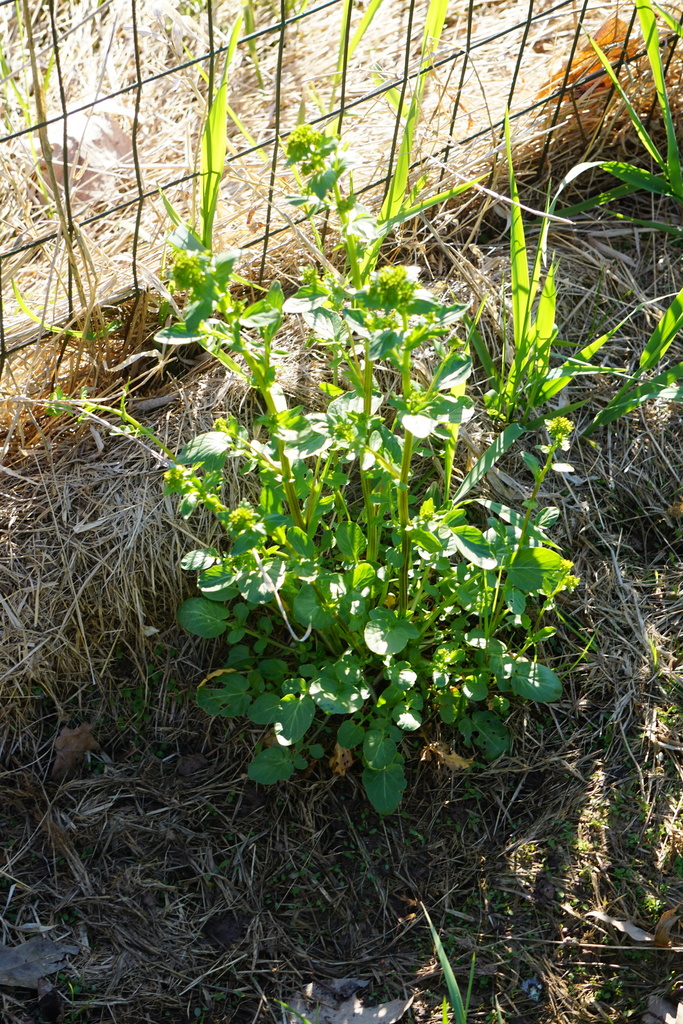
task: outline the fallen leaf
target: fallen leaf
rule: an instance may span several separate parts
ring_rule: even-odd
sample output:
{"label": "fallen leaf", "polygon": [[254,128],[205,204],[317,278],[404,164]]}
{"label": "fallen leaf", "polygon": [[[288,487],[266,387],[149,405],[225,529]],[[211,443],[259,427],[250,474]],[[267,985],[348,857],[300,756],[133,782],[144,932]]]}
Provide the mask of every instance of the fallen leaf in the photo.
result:
{"label": "fallen leaf", "polygon": [[14,947],[7,947],[0,943],[0,985],[37,989],[39,980],[62,969],[65,965],[66,957],[78,952],[78,947],[71,944],[36,937]]}
{"label": "fallen leaf", "polygon": [[620,931],[626,934],[635,941],[639,942],[648,943],[654,942],[654,936],[627,920],[617,919],[599,910],[588,912],[586,916],[591,917],[608,924]]}
{"label": "fallen leaf", "polygon": [[352,766],[354,759],[352,752],[348,749],[341,747],[339,743],[335,743],[334,753],[329,762],[330,767],[333,773],[344,776]]}
{"label": "fallen leaf", "polygon": [[[550,78],[547,84],[538,93],[539,98],[549,95],[557,87],[562,84],[566,90],[574,87],[579,94],[588,90],[602,92],[611,87],[611,82],[596,54],[590,42],[586,40],[577,49],[571,61]],[[621,65],[624,61],[636,56],[642,42],[630,30],[630,26],[615,14],[607,18],[592,36],[613,67]],[[589,82],[580,82],[592,75],[596,76]]]}
{"label": "fallen leaf", "polygon": [[56,1024],[63,1020],[64,1010],[64,999],[54,985],[43,978],[39,978],[37,983],[38,1007],[42,1018],[50,1024]]}
{"label": "fallen leaf", "polygon": [[683,1003],[679,1003],[677,1006],[672,1003],[657,996],[650,996],[648,999],[648,1008],[646,1013],[642,1018],[642,1024],[683,1024]]}
{"label": "fallen leaf", "polygon": [[672,945],[671,938],[671,931],[678,922],[680,918],[678,906],[670,910],[665,911],[661,916],[657,924],[654,935],[654,944],[659,947],[668,947]]}
{"label": "fallen leaf", "polygon": [[93,736],[91,724],[84,722],[75,728],[63,727],[54,742],[55,758],[51,771],[51,777],[58,782],[67,781],[75,776],[84,758],[86,752],[99,750],[100,746]]}
{"label": "fallen leaf", "polygon": [[105,197],[116,191],[118,184],[134,172],[131,137],[123,131],[114,118],[105,113],[83,112],[68,113],[66,120],[66,154],[64,150],[64,121],[60,120],[47,128],[48,139],[52,150],[53,168],[56,180],[61,187],[64,183],[64,168],[67,168],[71,198],[86,202]]}
{"label": "fallen leaf", "polygon": [[438,741],[429,744],[424,748],[421,756],[421,760],[430,760],[434,759],[437,763],[446,767],[452,770],[465,770],[470,768],[473,762],[474,758],[464,758],[453,752],[448,744],[444,742]]}
{"label": "fallen leaf", "polygon": [[400,999],[370,1007],[363,1006],[359,999],[353,994],[357,988],[369,984],[355,979],[328,980],[322,985],[314,983],[306,986],[303,997],[296,996],[287,1001],[288,1017],[290,1024],[300,1024],[300,1016],[320,1024],[395,1024],[404,1014],[413,1002],[413,996],[406,1000]]}

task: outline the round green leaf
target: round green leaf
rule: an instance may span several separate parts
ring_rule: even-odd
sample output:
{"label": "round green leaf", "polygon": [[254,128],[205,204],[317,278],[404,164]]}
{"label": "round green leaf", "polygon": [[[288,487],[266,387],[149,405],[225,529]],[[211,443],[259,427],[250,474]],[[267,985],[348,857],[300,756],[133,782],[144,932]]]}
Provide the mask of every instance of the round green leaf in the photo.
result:
{"label": "round green leaf", "polygon": [[349,749],[353,749],[363,742],[365,731],[362,726],[350,720],[346,720],[339,728],[337,735],[337,741],[342,748]]}
{"label": "round green leaf", "polygon": [[315,712],[316,703],[308,696],[301,696],[290,694],[280,700],[275,723],[275,732],[281,742],[285,742],[289,745],[302,739],[312,722]]}
{"label": "round green leaf", "polygon": [[230,613],[225,606],[200,597],[188,598],[177,610],[177,618],[180,625],[192,634],[205,638],[214,638],[220,636],[227,628],[226,620]]}
{"label": "round green leaf", "polygon": [[374,808],[381,814],[386,814],[394,812],[399,804],[407,784],[402,764],[395,762],[380,771],[370,768],[365,768],[362,778],[367,795]]}
{"label": "round green leaf", "polygon": [[192,465],[201,464],[206,471],[221,470],[225,464],[227,452],[233,443],[232,439],[225,433],[217,431],[212,431],[198,435],[184,447],[175,460],[182,465]]}
{"label": "round green leaf", "polygon": [[213,565],[219,557],[218,551],[213,548],[206,548],[204,549],[197,549],[187,553],[181,560],[181,568],[186,571],[201,571]]}
{"label": "round green leaf", "polygon": [[279,781],[289,779],[294,771],[294,766],[289,752],[285,749],[278,747],[273,747],[261,751],[248,766],[247,774],[251,780],[264,785],[271,785]]}
{"label": "round green leaf", "polygon": [[276,721],[280,704],[280,700],[275,694],[269,693],[264,693],[259,696],[249,708],[248,715],[251,721],[257,724],[264,725],[269,725]]}
{"label": "round green leaf", "polygon": [[396,743],[387,737],[383,730],[369,729],[365,734],[363,745],[363,755],[369,767],[380,770],[386,768],[395,760],[397,753]]}
{"label": "round green leaf", "polygon": [[251,702],[251,697],[248,692],[249,684],[245,677],[237,673],[226,673],[220,688],[210,688],[203,686],[198,687],[196,698],[198,706],[211,715],[218,715],[224,717],[235,717],[245,714]]}
{"label": "round green leaf", "polygon": [[393,610],[382,608],[373,610],[369,614],[369,622],[364,629],[364,639],[369,649],[380,656],[391,655],[398,653],[406,646],[409,640],[419,637],[419,631],[415,625],[406,619],[399,618]]}
{"label": "round green leaf", "polygon": [[367,543],[362,529],[354,522],[342,522],[338,525],[335,535],[336,544],[344,558],[350,561],[357,562],[365,549]]}
{"label": "round green leaf", "polygon": [[525,659],[519,659],[515,661],[510,683],[514,692],[523,697],[541,702],[554,702],[560,698],[562,691],[562,683],[558,676],[548,667],[538,662],[533,663]]}
{"label": "round green leaf", "polygon": [[514,587],[526,594],[542,591],[546,583],[553,584],[553,579],[566,571],[566,563],[558,553],[542,547],[532,547],[517,552],[507,570],[507,580]]}

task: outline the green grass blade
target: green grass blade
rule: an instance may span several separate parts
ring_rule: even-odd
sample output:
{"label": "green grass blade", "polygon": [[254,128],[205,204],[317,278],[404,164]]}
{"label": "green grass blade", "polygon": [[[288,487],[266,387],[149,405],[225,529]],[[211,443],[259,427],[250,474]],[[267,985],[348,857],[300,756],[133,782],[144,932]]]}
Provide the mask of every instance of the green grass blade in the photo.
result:
{"label": "green grass blade", "polygon": [[599,46],[593,39],[589,37],[591,45],[612,83],[625,104],[629,117],[642,143],[652,158],[666,172],[666,163],[647,131],[643,123],[624,90],[611,64]]}
{"label": "green grass blade", "polygon": [[213,225],[221,180],[227,149],[226,123],[227,113],[227,82],[223,82],[217,91],[210,109],[201,144],[200,179],[200,235],[205,248],[210,250],[212,246]]}
{"label": "green grass blade", "polygon": [[439,936],[424,905],[421,905],[426,918],[437,954],[442,967],[456,1024],[467,1024],[467,1008],[463,1002],[459,987]]}
{"label": "green grass blade", "polygon": [[683,387],[674,386],[683,376],[683,363],[679,363],[671,369],[660,374],[651,380],[642,384],[628,386],[620,391],[604,410],[597,414],[587,429],[583,431],[583,436],[590,436],[598,426],[608,424],[637,408],[645,402],[652,398],[656,398],[679,401],[683,399]]}
{"label": "green grass blade", "polygon": [[529,274],[527,248],[522,214],[513,166],[509,120],[509,112],[506,111],[505,122],[506,150],[509,172],[510,204],[510,257],[513,324],[514,356],[505,386],[505,394],[507,405],[517,405],[517,391],[522,382],[525,367],[529,366],[530,350],[532,342],[531,313],[540,271],[540,246],[537,250],[532,277]]}
{"label": "green grass blade", "polygon": [[629,185],[635,190],[642,189],[657,194],[676,197],[672,186],[665,177],[653,174],[646,170],[624,162],[606,161],[600,165],[615,177]]}
{"label": "green grass blade", "polygon": [[485,372],[490,383],[497,388],[500,384],[500,376],[486,344],[475,323],[471,322],[469,318],[465,318],[465,322],[468,328],[468,338]]}
{"label": "green grass blade", "polygon": [[[397,214],[403,202],[408,182],[415,130],[419,119],[422,95],[426,82],[426,74],[420,74],[416,81],[414,93],[406,116],[405,125],[391,183],[380,213],[379,221],[388,221]],[[430,0],[426,18],[421,51],[421,70],[430,58],[432,50],[439,42],[442,33],[449,0]]]}
{"label": "green grass blade", "polygon": [[498,460],[504,453],[524,432],[525,428],[518,423],[514,423],[507,427],[484,452],[466,475],[452,500],[454,505],[463,500],[472,489],[493,467]]}
{"label": "green grass blade", "polygon": [[675,128],[669,102],[659,44],[659,35],[653,9],[650,0],[641,0],[635,4],[642,30],[655,84],[658,99],[666,131],[667,143],[667,155],[666,170],[673,190],[679,199],[683,202],[683,179],[681,173],[681,164]]}
{"label": "green grass blade", "polygon": [[683,326],[683,289],[681,289],[668,308],[653,333],[641,356],[639,365],[641,372],[646,372],[653,368],[662,358],[678,333]]}

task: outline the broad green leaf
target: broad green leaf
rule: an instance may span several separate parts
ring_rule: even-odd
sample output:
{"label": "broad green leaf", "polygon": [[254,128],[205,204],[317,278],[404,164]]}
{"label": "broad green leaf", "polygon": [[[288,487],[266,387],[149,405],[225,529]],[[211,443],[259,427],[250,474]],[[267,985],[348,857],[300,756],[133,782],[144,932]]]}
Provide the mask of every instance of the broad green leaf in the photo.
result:
{"label": "broad green leaf", "polygon": [[275,732],[280,742],[284,742],[288,745],[297,742],[302,739],[313,721],[316,706],[313,700],[307,695],[301,696],[290,694],[280,699],[275,726]]}
{"label": "broad green leaf", "polygon": [[460,553],[469,561],[482,569],[494,569],[498,563],[496,558],[493,554],[490,546],[479,529],[473,526],[466,525],[452,528],[453,539]]}
{"label": "broad green leaf", "polygon": [[393,708],[392,717],[400,729],[404,731],[416,731],[422,724],[422,718],[417,710],[408,707],[402,703]]}
{"label": "broad green leaf", "polygon": [[310,583],[303,583],[293,602],[293,612],[296,619],[299,623],[305,626],[311,625],[315,629],[322,630],[327,628],[333,624],[334,618],[332,614],[324,608],[323,604]]}
{"label": "broad green leaf", "polygon": [[443,550],[443,544],[439,537],[421,528],[415,528],[410,533],[411,541],[428,553],[432,554],[441,553]]}
{"label": "broad green leaf", "polygon": [[[226,672],[221,681],[220,687],[213,686],[210,688],[204,685],[200,686],[197,691],[196,700],[199,707],[209,714],[225,717],[234,717],[244,715],[247,711],[251,702],[251,697],[248,692],[249,684],[245,677],[237,673]],[[214,682],[220,681],[218,676]]]}
{"label": "broad green leaf", "polygon": [[403,767],[401,763],[396,762],[381,770],[365,768],[362,778],[364,787],[371,804],[380,814],[389,814],[397,809],[407,784]]}
{"label": "broad green leaf", "polygon": [[318,706],[327,714],[351,714],[361,709],[366,700],[355,686],[350,683],[340,682],[329,673],[325,672],[319,678],[312,681],[309,688],[310,695]]}
{"label": "broad green leaf", "polygon": [[472,370],[472,361],[470,357],[463,354],[459,351],[451,351],[439,366],[429,388],[444,391],[461,386],[470,377]]}
{"label": "broad green leaf", "polygon": [[239,582],[239,589],[244,599],[251,604],[267,604],[283,584],[285,576],[285,564],[283,558],[264,563],[249,573],[247,577]]}
{"label": "broad green leaf", "polygon": [[235,572],[231,567],[216,564],[202,571],[198,578],[198,586],[204,596],[213,601],[224,601],[236,596],[237,590],[235,583]]}
{"label": "broad green leaf", "polygon": [[248,711],[248,716],[253,723],[261,725],[269,725],[275,722],[278,716],[280,705],[280,699],[273,693],[262,693],[252,704]]}
{"label": "broad green leaf", "polygon": [[459,722],[459,729],[466,739],[473,741],[488,760],[494,760],[509,750],[511,742],[509,731],[496,715],[489,711],[477,711],[472,714],[469,719],[464,719]]}
{"label": "broad green leaf", "polygon": [[219,636],[227,630],[226,620],[230,614],[230,610],[226,607],[201,597],[194,597],[188,599],[181,604],[177,611],[177,618],[180,625],[192,634],[205,638],[214,638]]}
{"label": "broad green leaf", "polygon": [[370,650],[382,657],[399,653],[411,639],[416,639],[419,635],[419,631],[416,626],[407,619],[399,618],[392,609],[373,609],[369,614],[369,621],[364,631],[365,642]]}
{"label": "broad green leaf", "polygon": [[473,676],[468,676],[463,680],[462,687],[462,693],[470,700],[478,701],[487,700],[489,691],[486,682]]}
{"label": "broad green leaf", "polygon": [[315,545],[305,531],[298,527],[294,526],[287,530],[287,540],[295,552],[300,558],[309,560],[315,558],[316,552]]}
{"label": "broad green leaf", "polygon": [[232,447],[233,441],[227,434],[217,431],[211,431],[198,435],[184,447],[176,457],[176,461],[182,465],[192,465],[201,464],[208,471],[221,470],[225,463],[228,450]]}
{"label": "broad green leaf", "polygon": [[248,776],[251,780],[264,785],[271,785],[279,781],[289,779],[295,770],[289,751],[280,747],[272,747],[261,751],[252,761],[249,765],[247,771]]}
{"label": "broad green leaf", "polygon": [[346,720],[339,728],[337,734],[337,741],[342,748],[347,749],[353,749],[358,746],[363,742],[365,731],[362,726],[351,720]]}
{"label": "broad green leaf", "polygon": [[367,545],[367,541],[363,532],[356,522],[340,522],[335,532],[335,538],[337,546],[344,558],[350,561],[357,562],[360,558]]}
{"label": "broad green leaf", "polygon": [[363,742],[363,755],[369,767],[379,770],[387,767],[395,760],[397,753],[396,743],[387,736],[383,731],[370,728],[365,734]]}
{"label": "broad green leaf", "polygon": [[558,553],[541,547],[525,548],[517,552],[507,569],[507,577],[509,584],[526,594],[542,591],[547,585],[551,586],[555,577],[565,569],[566,563]]}
{"label": "broad green leaf", "polygon": [[203,549],[197,549],[187,553],[181,560],[181,568],[186,571],[201,571],[212,566],[220,556],[217,550],[213,548],[205,548]]}
{"label": "broad green leaf", "polygon": [[540,702],[553,702],[558,700],[562,693],[562,683],[558,676],[548,667],[538,662],[531,662],[523,658],[519,658],[515,660],[510,681],[513,690],[520,696]]}

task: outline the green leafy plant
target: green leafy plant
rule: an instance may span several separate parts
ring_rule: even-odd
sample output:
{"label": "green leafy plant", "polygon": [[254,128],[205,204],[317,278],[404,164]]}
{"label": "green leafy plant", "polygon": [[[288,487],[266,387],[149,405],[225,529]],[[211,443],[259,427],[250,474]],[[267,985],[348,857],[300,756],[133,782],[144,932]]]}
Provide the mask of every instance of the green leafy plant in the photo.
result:
{"label": "green leafy plant", "polygon": [[[635,372],[628,374],[626,370],[596,365],[592,359],[624,324],[623,320],[609,331],[594,339],[569,358],[563,358],[558,352],[567,345],[559,338],[556,321],[558,266],[553,260],[543,278],[549,228],[559,196],[568,183],[581,173],[582,167],[574,168],[562,181],[544,219],[530,272],[528,245],[512,160],[509,122],[506,117],[506,141],[510,191],[510,260],[511,316],[503,315],[503,352],[499,363],[494,361],[475,323],[471,323],[471,343],[492,386],[485,395],[485,404],[491,415],[506,422],[516,419],[527,424],[537,424],[540,410],[582,375],[602,373],[626,379],[619,391],[581,432],[587,437],[599,426],[611,422],[652,398],[679,400],[683,398],[683,389],[675,384],[683,375],[683,362],[647,380],[646,375],[656,367],[683,326],[683,289],[674,299],[648,341]],[[585,398],[544,414],[550,416],[574,411],[585,405]]]}
{"label": "green leafy plant", "polygon": [[[225,529],[225,546],[192,550],[182,561],[183,568],[197,573],[200,595],[183,602],[177,615],[182,626],[201,637],[227,637],[226,664],[198,689],[198,702],[210,715],[246,716],[269,731],[249,767],[250,778],[268,785],[324,756],[328,736],[361,759],[367,796],[382,814],[396,809],[406,784],[401,742],[433,714],[457,727],[464,742],[493,759],[509,749],[510,737],[503,719],[515,699],[558,700],[561,679],[538,659],[537,645],[555,632],[542,622],[560,592],[576,585],[571,568],[546,535],[558,511],[539,507],[538,492],[558,450],[568,448],[572,424],[560,418],[549,423],[543,461],[524,455],[535,482],[523,512],[471,495],[475,486],[523,431],[519,425],[508,426],[456,487],[452,456],[472,404],[464,392],[471,367],[462,305],[445,305],[418,284],[415,269],[398,266],[372,270],[363,255],[384,229],[342,184],[354,161],[336,140],[301,125],[289,138],[288,163],[296,167],[302,192],[290,201],[312,221],[322,212],[334,217],[345,268],[306,269],[302,286],[287,300],[276,281],[262,299],[246,307],[231,294],[236,254],[215,255],[175,232],[174,288],[190,295],[183,322],[158,333],[163,344],[199,344],[256,390],[263,407],[253,432],[231,415],[185,445],[166,474],[166,491],[179,495],[179,513],[187,519],[200,504],[211,510]],[[287,314],[301,315],[328,356],[335,380],[320,385],[329,403],[321,412],[291,406],[278,380],[285,355],[277,336]],[[223,469],[234,458],[260,480],[259,502],[227,507],[222,500]],[[417,360],[432,369],[416,379]]]}

